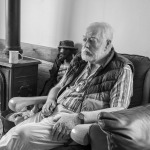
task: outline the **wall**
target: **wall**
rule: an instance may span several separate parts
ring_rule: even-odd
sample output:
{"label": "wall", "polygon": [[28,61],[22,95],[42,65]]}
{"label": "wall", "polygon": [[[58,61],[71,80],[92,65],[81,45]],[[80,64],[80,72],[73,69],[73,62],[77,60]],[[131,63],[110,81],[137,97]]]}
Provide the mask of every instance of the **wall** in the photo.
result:
{"label": "wall", "polygon": [[[85,27],[91,22],[96,21],[104,21],[108,22],[113,26],[114,30],[114,45],[117,51],[122,52],[133,53],[145,55],[150,56],[150,43],[149,45],[150,33],[149,27],[150,25],[150,0],[21,0],[21,41],[27,43],[35,44],[45,46],[57,48],[60,40],[69,39],[73,40],[76,43],[80,43],[82,40],[82,36],[84,32]],[[5,0],[0,0],[0,38],[3,39],[5,38],[4,16]]]}
{"label": "wall", "polygon": [[97,21],[105,21],[109,23],[113,26],[114,30],[114,46],[117,51],[125,53],[131,53],[145,55],[150,57],[150,46],[149,42],[150,38],[150,29],[149,31],[150,23],[150,1],[148,0],[76,0],[76,3],[75,8],[78,8],[77,9],[74,14],[74,26],[74,30],[76,27],[76,30],[72,31],[72,38],[74,35],[74,40],[76,41],[79,39],[83,30],[90,22]]}
{"label": "wall", "polygon": [[[149,42],[150,38],[150,0],[21,0],[21,46],[24,52],[23,53],[24,55],[31,56],[36,58],[43,59],[49,62],[53,62],[56,57],[57,53],[57,48],[59,41],[67,39],[73,40],[77,44],[82,42],[82,36],[87,25],[92,22],[99,21],[105,21],[109,23],[113,26],[114,30],[114,39],[113,43],[115,48],[118,52],[134,54],[139,54],[144,55],[150,57],[150,46]],[[3,50],[6,42],[2,39],[5,39],[5,0],[0,0],[0,50]],[[49,76],[49,69],[51,68],[51,64],[43,63],[39,66],[39,79],[38,83],[41,82],[38,87],[44,87],[41,85]]]}
{"label": "wall", "polygon": [[66,0],[23,0],[21,4],[22,8],[22,13],[21,17],[24,18],[21,22],[22,30],[22,37],[21,35],[22,40],[28,43],[32,43],[40,45],[48,46],[53,47],[57,47],[60,40],[61,39],[65,39],[69,38],[69,32],[71,29],[71,10],[73,6],[72,3],[74,1]]}
{"label": "wall", "polygon": [[114,44],[118,51],[139,54],[143,55],[148,56],[150,57],[150,46],[149,42],[150,38],[150,29],[149,31],[150,23],[150,1],[148,0],[129,0],[123,1],[125,0],[120,0],[114,1],[116,0],[111,1],[107,0],[107,4],[106,2],[107,7],[105,11],[105,16],[106,16],[105,20],[111,23],[114,27],[115,31]]}
{"label": "wall", "polygon": [[5,0],[0,0],[0,39],[4,39],[5,37]]}

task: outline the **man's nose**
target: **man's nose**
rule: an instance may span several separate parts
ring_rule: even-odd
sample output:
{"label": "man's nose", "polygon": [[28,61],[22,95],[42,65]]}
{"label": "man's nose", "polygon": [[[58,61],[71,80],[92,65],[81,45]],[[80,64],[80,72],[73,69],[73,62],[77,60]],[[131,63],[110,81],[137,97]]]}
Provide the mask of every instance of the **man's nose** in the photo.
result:
{"label": "man's nose", "polygon": [[89,39],[87,39],[84,44],[85,47],[89,47],[90,46],[89,41]]}
{"label": "man's nose", "polygon": [[60,49],[60,53],[64,53],[64,49]]}

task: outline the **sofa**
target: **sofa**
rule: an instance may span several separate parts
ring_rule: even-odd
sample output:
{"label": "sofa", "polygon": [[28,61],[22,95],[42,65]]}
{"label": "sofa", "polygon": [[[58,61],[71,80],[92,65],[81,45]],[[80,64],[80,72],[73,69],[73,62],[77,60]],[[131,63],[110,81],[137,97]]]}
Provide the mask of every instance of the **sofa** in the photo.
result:
{"label": "sofa", "polygon": [[147,57],[136,55],[122,54],[126,57],[130,60],[131,60],[134,65],[135,73],[134,71],[133,90],[133,94],[129,108],[130,109],[124,110],[122,110],[118,112],[106,113],[104,112],[99,116],[98,123],[92,126],[90,130],[90,132],[91,146],[92,150],[100,150],[101,144],[100,142],[101,138],[99,135],[103,132],[107,134],[107,138],[105,142],[109,140],[109,146],[102,149],[105,150],[109,150],[107,149],[116,150],[150,150],[150,138],[149,140],[150,132],[150,103],[149,105],[150,99],[150,59]]}
{"label": "sofa", "polygon": [[[92,149],[93,150],[106,150],[110,149],[115,150],[130,150],[134,147],[128,148],[129,144],[121,142],[124,145],[122,146],[117,143],[119,140],[114,139],[116,133],[121,135],[118,137],[124,136],[130,139],[130,135],[122,134],[121,130],[122,131],[126,131],[125,125],[129,123],[130,121],[131,126],[127,126],[129,131],[132,125],[132,121],[138,119],[139,122],[146,122],[146,119],[149,118],[150,113],[147,108],[149,108],[148,102],[149,104],[150,90],[150,60],[149,58],[144,56],[127,54],[122,54],[126,57],[133,63],[135,71],[134,73],[133,90],[133,94],[129,108],[129,109],[121,111],[118,112],[120,115],[117,116],[117,112],[116,113],[102,113],[99,117],[98,122],[94,124],[89,128],[89,132],[88,135],[83,136],[82,134],[79,138],[78,134],[76,139],[73,136],[73,140],[80,138],[81,139],[82,143],[78,143],[84,145],[84,146],[78,145],[80,146],[62,146],[58,148],[54,149],[57,150],[88,150]],[[43,103],[45,100],[45,98],[41,99],[40,97],[27,97],[25,102],[24,98],[15,97],[17,98],[12,98],[9,102],[9,108],[14,111],[19,111],[23,108],[34,104]],[[81,125],[75,129],[76,133],[80,133],[78,132],[85,126],[87,126],[83,124],[81,127]],[[116,128],[115,129],[111,126],[114,122],[112,121],[116,120],[115,124]],[[101,139],[100,135],[104,135],[102,134],[106,135],[106,139]],[[138,128],[140,126],[137,126],[137,131],[143,128]],[[144,128],[149,130],[150,130],[149,126]],[[147,146],[145,149],[143,145],[142,150],[146,150]],[[132,133],[134,135],[136,131],[135,129]],[[146,110],[142,113],[141,109]],[[143,121],[143,116],[148,116],[149,117],[145,117]],[[121,116],[126,116],[124,117],[119,117]],[[141,107],[136,107],[139,106]],[[137,108],[139,109],[134,109]],[[129,114],[131,113],[132,115]],[[135,114],[137,113],[138,115]],[[137,117],[140,116],[142,117]],[[126,123],[121,123],[124,122]],[[146,129],[145,132],[146,134]]]}

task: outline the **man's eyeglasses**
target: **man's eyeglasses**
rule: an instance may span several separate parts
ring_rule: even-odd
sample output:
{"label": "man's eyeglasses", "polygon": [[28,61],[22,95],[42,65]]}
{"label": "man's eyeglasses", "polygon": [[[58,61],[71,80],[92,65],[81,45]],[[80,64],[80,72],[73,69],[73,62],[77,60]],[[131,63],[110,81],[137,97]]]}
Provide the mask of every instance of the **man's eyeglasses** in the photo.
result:
{"label": "man's eyeglasses", "polygon": [[83,36],[83,41],[85,42],[89,41],[88,42],[92,44],[99,42],[99,39],[95,37],[89,37]]}

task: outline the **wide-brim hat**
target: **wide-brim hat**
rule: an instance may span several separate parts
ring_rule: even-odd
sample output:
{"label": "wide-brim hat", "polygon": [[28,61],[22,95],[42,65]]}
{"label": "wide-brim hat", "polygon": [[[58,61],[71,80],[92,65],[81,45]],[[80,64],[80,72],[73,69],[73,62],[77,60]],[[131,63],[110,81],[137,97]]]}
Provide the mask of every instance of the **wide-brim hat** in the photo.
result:
{"label": "wide-brim hat", "polygon": [[70,40],[63,40],[65,41],[60,41],[58,48],[62,48],[73,49],[78,49],[74,47],[74,42]]}

